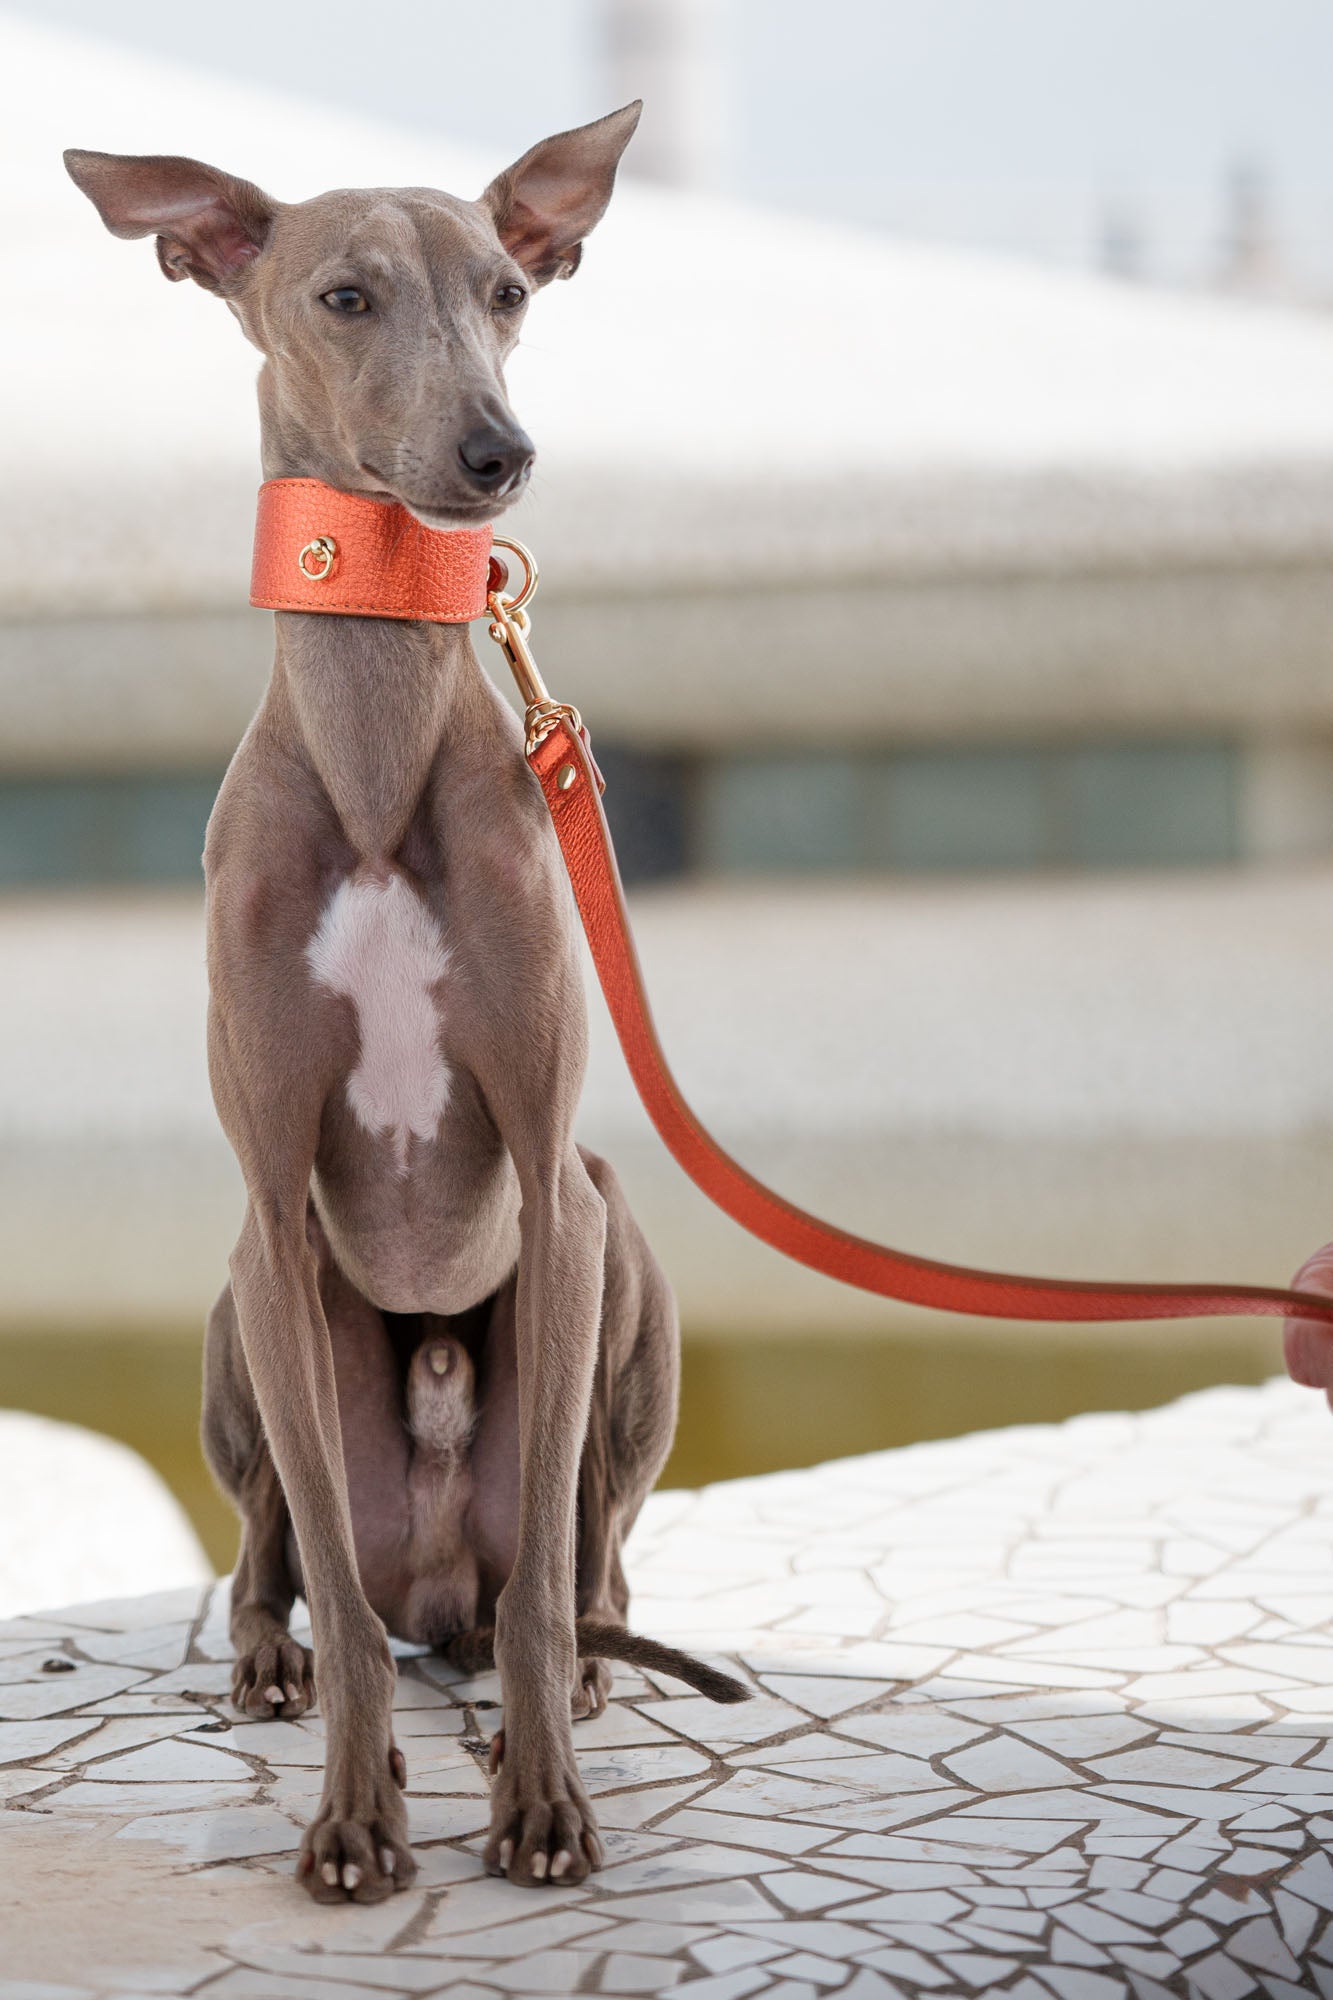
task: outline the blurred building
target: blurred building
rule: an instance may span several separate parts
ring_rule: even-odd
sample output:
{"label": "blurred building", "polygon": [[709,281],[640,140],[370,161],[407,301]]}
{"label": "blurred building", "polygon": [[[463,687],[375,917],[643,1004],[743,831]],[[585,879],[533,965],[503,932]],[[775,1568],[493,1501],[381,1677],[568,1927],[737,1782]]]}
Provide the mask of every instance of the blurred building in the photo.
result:
{"label": "blurred building", "polygon": [[[594,728],[660,1022],[688,1093],[747,1164],[846,1223],[930,1254],[1079,1275],[1280,1279],[1333,1225],[1333,327],[1261,304],[1158,294],[628,184],[571,284],[536,302],[511,387],[542,452],[534,491],[512,523],[542,557],[534,635],[548,678]],[[472,193],[498,165],[126,55],[74,60],[74,43],[0,16],[9,116],[0,129],[0,213],[24,300],[0,322],[0,1013],[11,1058],[0,1078],[0,1321],[194,1324],[220,1278],[239,1215],[239,1184],[207,1099],[198,857],[208,802],[265,681],[271,620],[245,607],[256,462],[255,359],[214,299],[160,282],[149,246],[112,243],[58,167],[62,145],[197,152],[295,199],[341,181],[429,181]],[[596,1005],[585,1135],[615,1156],[696,1328],[874,1326],[885,1309],[792,1269],[715,1218],[656,1147]]]}
{"label": "blurred building", "polygon": [[633,176],[677,188],[715,189],[721,177],[724,154],[725,99],[718,0],[596,0],[592,10],[594,57],[609,106],[642,99],[644,108],[634,142]]}

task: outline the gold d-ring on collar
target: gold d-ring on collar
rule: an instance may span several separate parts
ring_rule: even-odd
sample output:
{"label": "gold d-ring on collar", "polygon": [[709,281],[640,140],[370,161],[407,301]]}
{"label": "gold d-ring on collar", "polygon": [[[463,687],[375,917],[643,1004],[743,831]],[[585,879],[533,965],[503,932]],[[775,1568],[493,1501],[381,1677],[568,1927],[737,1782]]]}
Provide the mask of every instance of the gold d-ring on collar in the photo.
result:
{"label": "gold d-ring on collar", "polygon": [[[535,593],[539,579],[538,567],[530,550],[522,542],[504,537],[493,536],[493,548],[502,549],[517,557],[524,570],[524,583],[514,598],[504,597],[500,600],[506,613],[512,615],[523,610]],[[509,581],[507,570],[498,588],[501,592]]]}

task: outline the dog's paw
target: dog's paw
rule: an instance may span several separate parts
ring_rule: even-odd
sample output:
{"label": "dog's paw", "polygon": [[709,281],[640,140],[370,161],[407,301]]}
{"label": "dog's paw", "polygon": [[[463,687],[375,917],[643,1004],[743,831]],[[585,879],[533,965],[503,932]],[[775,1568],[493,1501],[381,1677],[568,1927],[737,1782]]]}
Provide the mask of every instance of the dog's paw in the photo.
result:
{"label": "dog's paw", "polygon": [[233,1667],[232,1702],[239,1712],[253,1719],[297,1719],[315,1705],[313,1657],[309,1650],[285,1634],[259,1643],[251,1652],[237,1656]]}
{"label": "dog's paw", "polygon": [[520,1773],[513,1758],[505,1758],[493,1787],[491,1824],[483,1856],[488,1872],[524,1886],[576,1884],[602,1864],[603,1850],[592,1809],[571,1764],[555,1763],[547,1773]]}
{"label": "dog's paw", "polygon": [[598,1659],[587,1659],[579,1661],[578,1674],[571,1702],[571,1715],[573,1720],[594,1718],[605,1712],[611,1691],[612,1675],[610,1666],[606,1661]]}
{"label": "dog's paw", "polygon": [[418,1870],[407,1841],[407,1817],[401,1794],[407,1772],[401,1751],[390,1746],[388,1771],[375,1782],[332,1785],[326,1792],[317,1816],[303,1835],[296,1872],[315,1901],[325,1903],[347,1902],[375,1903],[410,1885]]}

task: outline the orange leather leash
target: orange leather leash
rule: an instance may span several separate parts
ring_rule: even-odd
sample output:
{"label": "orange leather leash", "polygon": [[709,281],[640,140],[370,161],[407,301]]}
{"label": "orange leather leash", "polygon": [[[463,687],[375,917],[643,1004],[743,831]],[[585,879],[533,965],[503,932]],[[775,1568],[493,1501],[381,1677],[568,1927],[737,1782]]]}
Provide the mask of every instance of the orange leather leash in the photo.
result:
{"label": "orange leather leash", "polygon": [[[846,1232],[800,1209],[757,1180],[716,1142],[689,1107],[672,1074],[654,1025],[600,794],[603,783],[577,710],[550,697],[528,647],[527,605],[537,585],[536,564],[522,545],[480,530],[441,532],[421,528],[404,509],[336,492],[314,480],[271,481],[262,489],[252,602],[275,608],[460,622],[488,611],[491,634],[506,655],[525,705],[526,755],[551,816],[600,983],[633,1081],[659,1136],[685,1172],[723,1212],[772,1248],[827,1276],[883,1297],[967,1315],[1064,1322],[1119,1321],[1236,1315],[1291,1316],[1333,1323],[1333,1298],[1303,1291],[1240,1285],[1143,1285],[1044,1279],[982,1270],[919,1258]],[[477,563],[483,537],[487,557],[492,546],[513,552],[525,569],[524,585],[510,597],[505,562]],[[309,550],[323,540],[334,544],[322,576],[311,577],[308,566],[323,567]],[[427,602],[473,607],[445,610],[412,609]],[[377,576],[374,565],[383,558],[390,568]],[[272,495],[274,488],[305,490]]]}
{"label": "orange leather leash", "polygon": [[497,539],[497,546],[512,548],[528,570],[522,591],[512,600],[501,595],[508,576],[500,573],[490,597],[491,635],[505,652],[527,706],[527,759],[545,798],[605,999],[632,1079],[660,1138],[689,1177],[730,1219],[773,1248],[828,1277],[889,1298],[966,1315],[1063,1322],[1121,1321],[1233,1315],[1298,1316],[1333,1322],[1333,1298],[1293,1290],[1239,1285],[1144,1285],[1055,1280],[994,1272],[923,1259],[856,1236],[809,1214],[761,1183],[723,1149],[695,1115],[676,1082],[656,1032],[600,794],[604,788],[578,711],[549,697],[527,646],[526,604],[536,586],[536,570],[525,548]]}
{"label": "orange leather leash", "polygon": [[1144,1285],[1053,1280],[999,1273],[919,1258],[850,1234],[800,1209],[758,1181],[712,1138],[688,1105],[674,1079],[656,1032],[630,925],[595,770],[580,728],[560,717],[527,755],[550,812],[596,969],[631,1075],[654,1126],[679,1165],[714,1203],[749,1232],[801,1264],[860,1289],[902,1301],[968,1315],[1051,1321],[1118,1321],[1249,1314],[1314,1317],[1333,1322],[1333,1299],[1267,1287],[1200,1285]]}

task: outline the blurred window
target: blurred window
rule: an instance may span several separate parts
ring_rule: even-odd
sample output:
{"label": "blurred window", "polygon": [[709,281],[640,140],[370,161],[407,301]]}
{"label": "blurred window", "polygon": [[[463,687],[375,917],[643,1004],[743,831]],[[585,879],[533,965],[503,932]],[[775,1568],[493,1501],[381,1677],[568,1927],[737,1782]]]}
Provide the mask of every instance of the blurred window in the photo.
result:
{"label": "blurred window", "polygon": [[1239,752],[1220,741],[1074,746],[940,748],[839,755],[753,754],[709,760],[702,772],[693,853],[697,865],[711,874],[889,869],[907,872],[1214,865],[1235,861],[1239,854]]}
{"label": "blurred window", "polygon": [[974,870],[978,868],[1031,869],[1051,863],[1058,845],[1052,809],[1050,758],[1040,752],[1000,749],[905,753],[885,758],[876,770],[874,817],[870,830],[873,859],[879,865],[902,869]]}
{"label": "blurred window", "polygon": [[696,832],[696,856],[706,869],[730,872],[823,872],[865,865],[871,771],[865,759],[838,755],[793,754],[708,760],[701,774]]}
{"label": "blurred window", "polygon": [[0,888],[58,886],[82,887],[200,882],[204,832],[221,774],[154,774],[0,779]]}
{"label": "blurred window", "polygon": [[1123,866],[1204,863],[1235,860],[1238,849],[1238,757],[1224,746],[1176,744],[1078,749],[1061,761],[1063,857],[1076,866]]}
{"label": "blurred window", "polygon": [[[609,783],[605,802],[624,878],[633,885],[694,874],[777,875],[878,871],[925,872],[1218,865],[1239,859],[1240,752],[1224,742],[1168,743],[717,755],[646,754],[622,745],[598,743],[597,756]],[[205,826],[221,775],[206,773],[0,779],[0,888],[198,883]]]}
{"label": "blurred window", "polygon": [[595,754],[607,784],[604,802],[623,879],[630,883],[676,878],[688,872],[694,791],[692,761],[682,756],[639,752],[597,740]]}

